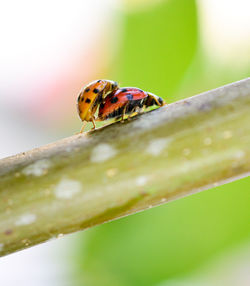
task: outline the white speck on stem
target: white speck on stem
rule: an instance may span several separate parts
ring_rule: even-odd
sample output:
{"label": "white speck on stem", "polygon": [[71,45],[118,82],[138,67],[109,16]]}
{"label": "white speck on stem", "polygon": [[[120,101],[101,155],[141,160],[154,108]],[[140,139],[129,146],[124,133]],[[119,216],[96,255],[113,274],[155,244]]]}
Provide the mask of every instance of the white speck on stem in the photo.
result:
{"label": "white speck on stem", "polygon": [[212,141],[213,140],[209,137],[206,137],[204,140],[204,145],[209,146],[207,145],[211,145]]}
{"label": "white speck on stem", "polygon": [[223,138],[226,139],[230,139],[232,136],[232,131],[228,130],[227,130],[223,132]]}
{"label": "white speck on stem", "polygon": [[24,214],[19,217],[18,218],[15,223],[16,226],[27,225],[31,224],[36,221],[36,217],[37,218],[35,214],[29,213],[25,213],[27,214]]}
{"label": "white speck on stem", "polygon": [[108,169],[106,172],[106,173],[108,177],[112,177],[116,175],[118,173],[118,169],[116,168],[110,168],[112,169]]}
{"label": "white speck on stem", "polygon": [[69,147],[66,147],[65,151],[68,152],[72,152],[73,151],[73,147],[71,146],[67,146]]}
{"label": "white speck on stem", "polygon": [[90,160],[92,161],[90,162],[103,162],[115,156],[117,152],[113,147],[108,144],[99,144],[93,149]]}
{"label": "white speck on stem", "polygon": [[22,173],[28,176],[30,175],[37,176],[41,176],[47,173],[49,168],[50,166],[51,168],[51,162],[47,159],[43,159],[35,162],[26,167],[22,170]]}
{"label": "white speck on stem", "polygon": [[148,181],[148,177],[146,176],[140,176],[136,178],[136,185],[139,186],[145,186]]}
{"label": "white speck on stem", "polygon": [[0,251],[4,250],[3,249],[4,245],[3,243],[0,243]]}
{"label": "white speck on stem", "polygon": [[164,149],[165,148],[166,148],[168,144],[172,141],[170,138],[158,138],[160,139],[155,139],[149,142],[149,144],[147,148],[146,147],[146,152],[151,155],[155,156],[159,156]]}
{"label": "white speck on stem", "polygon": [[191,152],[192,151],[188,148],[185,148],[183,151],[183,155],[186,156],[188,156]]}
{"label": "white speck on stem", "polygon": [[245,152],[241,150],[237,150],[234,155],[234,158],[237,159],[241,159],[245,157]]}
{"label": "white speck on stem", "polygon": [[55,187],[54,192],[55,196],[60,199],[69,199],[71,198],[78,193],[82,191],[82,185],[79,181],[68,179],[62,179]]}

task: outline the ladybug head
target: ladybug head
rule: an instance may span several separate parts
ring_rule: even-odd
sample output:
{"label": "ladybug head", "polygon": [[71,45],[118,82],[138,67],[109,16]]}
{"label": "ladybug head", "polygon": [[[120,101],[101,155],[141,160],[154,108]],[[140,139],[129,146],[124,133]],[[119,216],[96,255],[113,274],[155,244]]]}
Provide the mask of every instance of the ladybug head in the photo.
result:
{"label": "ladybug head", "polygon": [[149,98],[148,102],[148,106],[156,105],[161,106],[165,105],[165,104],[164,100],[160,97],[152,93],[148,93],[150,92],[146,93],[148,94],[148,98]]}
{"label": "ladybug head", "polygon": [[162,106],[166,104],[161,97],[158,97],[158,101],[161,107]]}
{"label": "ladybug head", "polygon": [[112,92],[116,91],[119,87],[118,88],[118,83],[114,81],[109,80],[105,80],[107,81],[108,84],[109,82],[109,88],[111,92]]}

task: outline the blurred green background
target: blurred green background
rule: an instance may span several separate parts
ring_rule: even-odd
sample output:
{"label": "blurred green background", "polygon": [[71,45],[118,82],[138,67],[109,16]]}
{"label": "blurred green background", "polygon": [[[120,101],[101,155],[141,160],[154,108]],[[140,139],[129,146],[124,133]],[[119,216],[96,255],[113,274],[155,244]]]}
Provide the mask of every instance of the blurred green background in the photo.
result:
{"label": "blurred green background", "polygon": [[[75,284],[79,285],[98,286],[96,285],[119,286],[135,285],[139,286],[162,285],[189,285],[183,277],[199,273],[199,269],[221,253],[232,250],[236,246],[249,241],[250,233],[249,225],[250,219],[250,177],[222,186],[131,216],[89,230],[79,236],[78,252],[75,264],[76,273]],[[190,0],[170,0],[168,1],[158,1],[155,5],[119,12],[122,19],[122,27],[118,52],[109,70],[110,77],[119,82],[121,86],[129,86],[134,85],[163,97],[168,103],[247,77],[250,70],[246,65],[234,67],[234,62],[221,62],[215,57],[208,55],[201,40],[201,28],[198,21],[201,16],[196,1]],[[222,281],[217,285],[225,285],[221,276]]]}

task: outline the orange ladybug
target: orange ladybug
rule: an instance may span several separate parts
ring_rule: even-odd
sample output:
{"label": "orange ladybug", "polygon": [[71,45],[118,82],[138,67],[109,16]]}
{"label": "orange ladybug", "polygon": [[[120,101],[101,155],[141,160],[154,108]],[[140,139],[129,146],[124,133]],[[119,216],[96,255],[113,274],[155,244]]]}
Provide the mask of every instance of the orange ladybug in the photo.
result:
{"label": "orange ladybug", "polygon": [[118,83],[110,80],[97,80],[88,84],[84,87],[81,90],[77,100],[77,107],[78,113],[80,118],[84,123],[81,129],[80,133],[82,133],[85,127],[87,122],[92,122],[93,126],[93,129],[95,129],[95,121],[96,119],[94,115],[98,107],[103,101],[106,96],[114,92],[118,89]]}

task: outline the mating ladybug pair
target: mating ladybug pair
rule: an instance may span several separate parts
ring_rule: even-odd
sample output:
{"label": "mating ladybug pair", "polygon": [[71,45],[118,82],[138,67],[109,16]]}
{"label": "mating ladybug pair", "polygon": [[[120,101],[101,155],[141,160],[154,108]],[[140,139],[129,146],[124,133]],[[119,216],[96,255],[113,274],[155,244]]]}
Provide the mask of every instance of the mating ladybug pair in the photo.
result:
{"label": "mating ladybug pair", "polygon": [[[87,85],[81,90],[77,100],[77,105],[78,113],[80,118],[84,123],[80,132],[83,132],[85,126],[87,122],[92,122],[93,126],[93,129],[95,129],[95,121],[101,121],[113,118],[117,120],[122,119],[123,121],[126,114],[130,116],[134,113],[138,113],[142,112],[145,107],[154,106],[152,105],[162,106],[165,104],[163,99],[151,93],[145,92],[143,90],[133,87],[119,88],[117,83],[113,81],[107,80],[97,80],[92,82]],[[94,117],[99,105],[98,118]]]}

